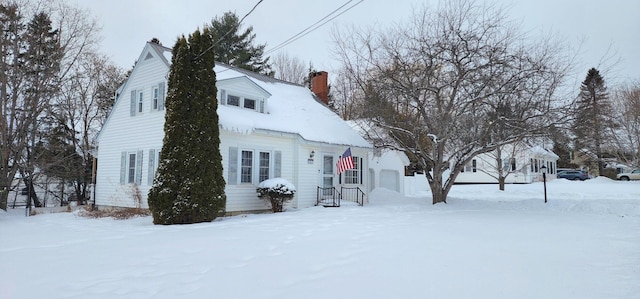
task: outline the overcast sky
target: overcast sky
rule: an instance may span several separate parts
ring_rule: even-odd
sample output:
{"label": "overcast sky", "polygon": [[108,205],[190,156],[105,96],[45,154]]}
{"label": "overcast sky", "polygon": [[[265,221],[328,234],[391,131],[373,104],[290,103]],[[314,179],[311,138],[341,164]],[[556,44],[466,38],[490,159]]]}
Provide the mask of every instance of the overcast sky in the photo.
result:
{"label": "overcast sky", "polygon": [[[496,0],[498,4],[506,5],[513,20],[522,22],[523,29],[529,32],[554,31],[577,46],[582,42],[576,76],[579,81],[584,79],[588,68],[596,67],[602,70],[609,85],[625,81],[640,80],[640,0]],[[225,12],[234,11],[240,18],[247,14],[259,0],[236,0],[232,1],[210,0],[114,0],[107,1],[88,0],[75,0],[81,8],[88,8],[102,26],[103,52],[122,68],[130,68],[138,57],[146,41],[156,36],[166,47],[172,47],[178,36],[191,33]],[[275,55],[281,51],[307,62],[311,61],[317,70],[335,71],[340,65],[329,51],[333,44],[330,34],[331,29],[349,25],[366,26],[373,25],[384,26],[407,19],[411,16],[413,8],[427,2],[437,4],[436,0],[363,0],[352,0],[342,10],[357,4],[327,24],[270,55]],[[349,1],[345,0],[263,0],[242,24],[253,26],[257,43],[267,43],[267,51],[312,25]]]}

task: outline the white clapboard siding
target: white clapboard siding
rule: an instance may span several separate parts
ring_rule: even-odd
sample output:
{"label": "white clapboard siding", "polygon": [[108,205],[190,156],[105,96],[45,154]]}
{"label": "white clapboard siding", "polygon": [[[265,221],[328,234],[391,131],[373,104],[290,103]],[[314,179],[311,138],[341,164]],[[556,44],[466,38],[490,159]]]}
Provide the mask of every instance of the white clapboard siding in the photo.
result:
{"label": "white clapboard siding", "polygon": [[[137,203],[133,199],[132,186],[128,184],[120,185],[121,161],[122,152],[143,153],[142,165],[140,169],[141,183],[138,187],[143,198],[142,207],[148,207],[146,203],[146,196],[150,187],[147,179],[149,175],[148,156],[150,149],[159,150],[162,146],[164,115],[164,109],[152,110],[151,104],[153,92],[153,87],[157,87],[161,83],[166,87],[166,75],[169,70],[167,65],[151,47],[147,47],[135,67],[116,102],[109,118],[99,135],[98,162],[96,188],[96,204],[100,206],[113,206],[136,207]],[[130,94],[132,90],[143,91],[144,99],[142,112],[136,111],[135,115],[131,116]],[[149,53],[153,58],[145,59]]]}

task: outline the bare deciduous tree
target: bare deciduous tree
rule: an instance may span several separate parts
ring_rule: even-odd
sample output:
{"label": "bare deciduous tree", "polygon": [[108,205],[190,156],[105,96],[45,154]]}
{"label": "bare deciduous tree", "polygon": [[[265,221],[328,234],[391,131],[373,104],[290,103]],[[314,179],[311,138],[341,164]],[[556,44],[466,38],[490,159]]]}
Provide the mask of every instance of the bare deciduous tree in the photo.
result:
{"label": "bare deciduous tree", "polygon": [[345,120],[351,120],[363,118],[364,112],[363,97],[361,92],[358,88],[357,83],[353,81],[352,77],[346,69],[341,69],[334,78],[332,86],[333,88],[333,92],[332,97],[334,110]]}
{"label": "bare deciduous tree", "polygon": [[[0,185],[3,189],[0,193],[0,208],[6,208],[6,201],[9,187],[18,172],[32,184],[34,178],[42,169],[36,166],[36,160],[42,152],[37,153],[36,148],[42,142],[46,121],[56,118],[58,123],[68,124],[67,129],[60,131],[69,131],[78,134],[67,140],[78,140],[77,154],[92,160],[86,155],[91,147],[87,145],[105,118],[106,112],[110,107],[109,100],[97,101],[93,98],[96,86],[93,82],[83,81],[86,76],[94,76],[93,80],[106,80],[105,69],[114,70],[110,63],[96,55],[99,30],[97,23],[90,15],[88,11],[69,5],[61,0],[52,1],[18,1],[0,4],[0,27],[4,30],[0,36],[0,94],[2,101],[0,124]],[[106,85],[102,84],[99,92],[104,100],[106,93],[110,98],[117,85],[111,83],[110,91],[105,91]],[[62,105],[70,98],[90,101],[72,108],[68,105]],[[38,34],[29,31],[29,27],[25,20],[30,18],[32,24],[40,24]],[[78,84],[86,84],[85,89],[77,88]],[[64,163],[66,157],[61,157],[59,162]],[[63,107],[73,111],[61,111]],[[30,55],[29,49],[37,50]],[[69,91],[78,92],[72,95]]]}
{"label": "bare deciduous tree", "polygon": [[299,58],[290,56],[286,53],[280,53],[271,57],[272,63],[272,68],[275,72],[275,78],[286,81],[303,85],[308,76],[306,64],[301,60]]}
{"label": "bare deciduous tree", "polygon": [[59,82],[58,73],[60,65],[61,53],[58,41],[59,32],[51,27],[51,21],[48,14],[41,12],[35,12],[28,23],[23,16],[23,9],[14,3],[0,5],[1,28],[0,39],[0,98],[2,102],[0,126],[0,176],[2,181],[0,193],[0,208],[6,209],[8,191],[18,170],[30,190],[28,196],[35,201],[36,205],[40,205],[34,191],[33,184],[34,160],[30,146],[34,145],[40,118],[48,106],[50,100],[56,93]]}
{"label": "bare deciduous tree", "polygon": [[640,167],[640,82],[633,82],[633,83],[622,86],[614,90],[612,104],[617,125],[616,127],[610,127],[611,135],[615,137],[612,139],[615,144],[615,153],[618,160],[623,162],[630,166]]}
{"label": "bare deciduous tree", "polygon": [[85,53],[70,68],[70,75],[61,87],[60,93],[51,107],[49,114],[56,124],[65,127],[60,131],[69,132],[67,145],[74,150],[62,157],[56,157],[56,155],[46,155],[54,159],[50,161],[43,161],[45,165],[55,166],[62,163],[69,167],[65,173],[56,173],[57,177],[73,185],[76,199],[81,203],[90,196],[86,192],[91,181],[93,157],[92,153],[96,145],[94,140],[105,121],[114,100],[114,92],[124,79],[123,72],[116,67],[106,58],[94,53]]}
{"label": "bare deciduous tree", "polygon": [[[334,33],[338,54],[364,96],[368,119],[385,131],[379,136],[370,136],[375,145],[404,151],[412,161],[427,170],[426,174],[432,193],[433,203],[446,202],[447,194],[464,165],[479,154],[493,151],[499,147],[530,136],[544,135],[551,124],[550,118],[560,104],[553,95],[570,67],[570,60],[561,56],[564,52],[563,44],[551,38],[532,40],[520,32],[507,18],[503,9],[464,0],[443,3],[434,12],[425,7],[415,13],[410,23],[402,24],[381,33],[370,30],[354,30]],[[512,113],[492,117],[497,108],[510,102]],[[495,135],[497,125],[509,129]],[[375,135],[378,130],[369,132]]]}

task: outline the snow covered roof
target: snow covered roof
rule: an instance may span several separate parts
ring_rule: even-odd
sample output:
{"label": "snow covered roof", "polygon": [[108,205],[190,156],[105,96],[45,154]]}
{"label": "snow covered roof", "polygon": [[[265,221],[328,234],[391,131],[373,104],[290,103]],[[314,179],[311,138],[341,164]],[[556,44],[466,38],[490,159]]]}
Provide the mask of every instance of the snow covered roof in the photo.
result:
{"label": "snow covered roof", "polygon": [[537,145],[533,146],[531,146],[531,149],[532,153],[545,157],[549,157],[557,160],[558,158],[559,160],[559,156],[557,155],[552,151],[541,146]]}
{"label": "snow covered roof", "polygon": [[341,145],[349,145],[367,148],[373,147],[361,135],[344,121],[334,112],[318,100],[312,92],[306,87],[230,66],[222,63],[216,63],[215,69],[217,81],[226,80],[239,77],[246,77],[254,83],[271,94],[267,102],[266,113],[258,113],[251,110],[219,105],[218,110],[220,124],[223,129],[247,134],[257,130],[263,130],[299,134],[304,140]]}
{"label": "snow covered roof", "polygon": [[[225,130],[248,134],[257,130],[262,130],[298,134],[305,140],[332,144],[372,148],[371,144],[365,140],[362,136],[325,105],[305,86],[273,78],[218,62],[215,63],[216,81],[245,77],[271,95],[267,100],[265,110],[269,113],[258,113],[254,111],[219,105],[218,110],[220,126]],[[147,46],[157,53],[168,67],[171,63],[172,49],[147,41]]]}

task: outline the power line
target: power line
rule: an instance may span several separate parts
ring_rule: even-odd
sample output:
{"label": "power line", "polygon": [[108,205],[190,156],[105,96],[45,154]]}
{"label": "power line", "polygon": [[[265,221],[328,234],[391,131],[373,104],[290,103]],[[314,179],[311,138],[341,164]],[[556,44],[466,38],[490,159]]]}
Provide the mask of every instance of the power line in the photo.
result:
{"label": "power line", "polygon": [[269,50],[265,51],[264,55],[274,52],[303,37],[312,32],[318,29],[327,23],[333,20],[363,2],[365,0],[361,0],[329,19],[319,25],[316,25],[321,22],[335,13],[340,10],[348,4],[354,0],[349,0],[344,4],[333,11],[319,20],[315,23],[293,36]]}
{"label": "power line", "polygon": [[[344,4],[333,11],[319,20],[315,23],[306,28],[300,32],[281,43],[275,46],[274,47],[273,49],[277,48],[288,42],[307,31],[308,30],[322,21],[341,9],[348,4],[354,0],[349,0]],[[275,50],[270,50],[266,52],[272,52]]]}
{"label": "power line", "polygon": [[[211,46],[206,49],[191,60],[196,60],[209,51],[221,41],[228,35],[232,32],[234,28],[232,28],[228,31],[221,37],[216,41],[213,42]],[[238,24],[240,26],[246,17],[250,15],[263,0],[259,0],[247,14],[241,18]]]}

